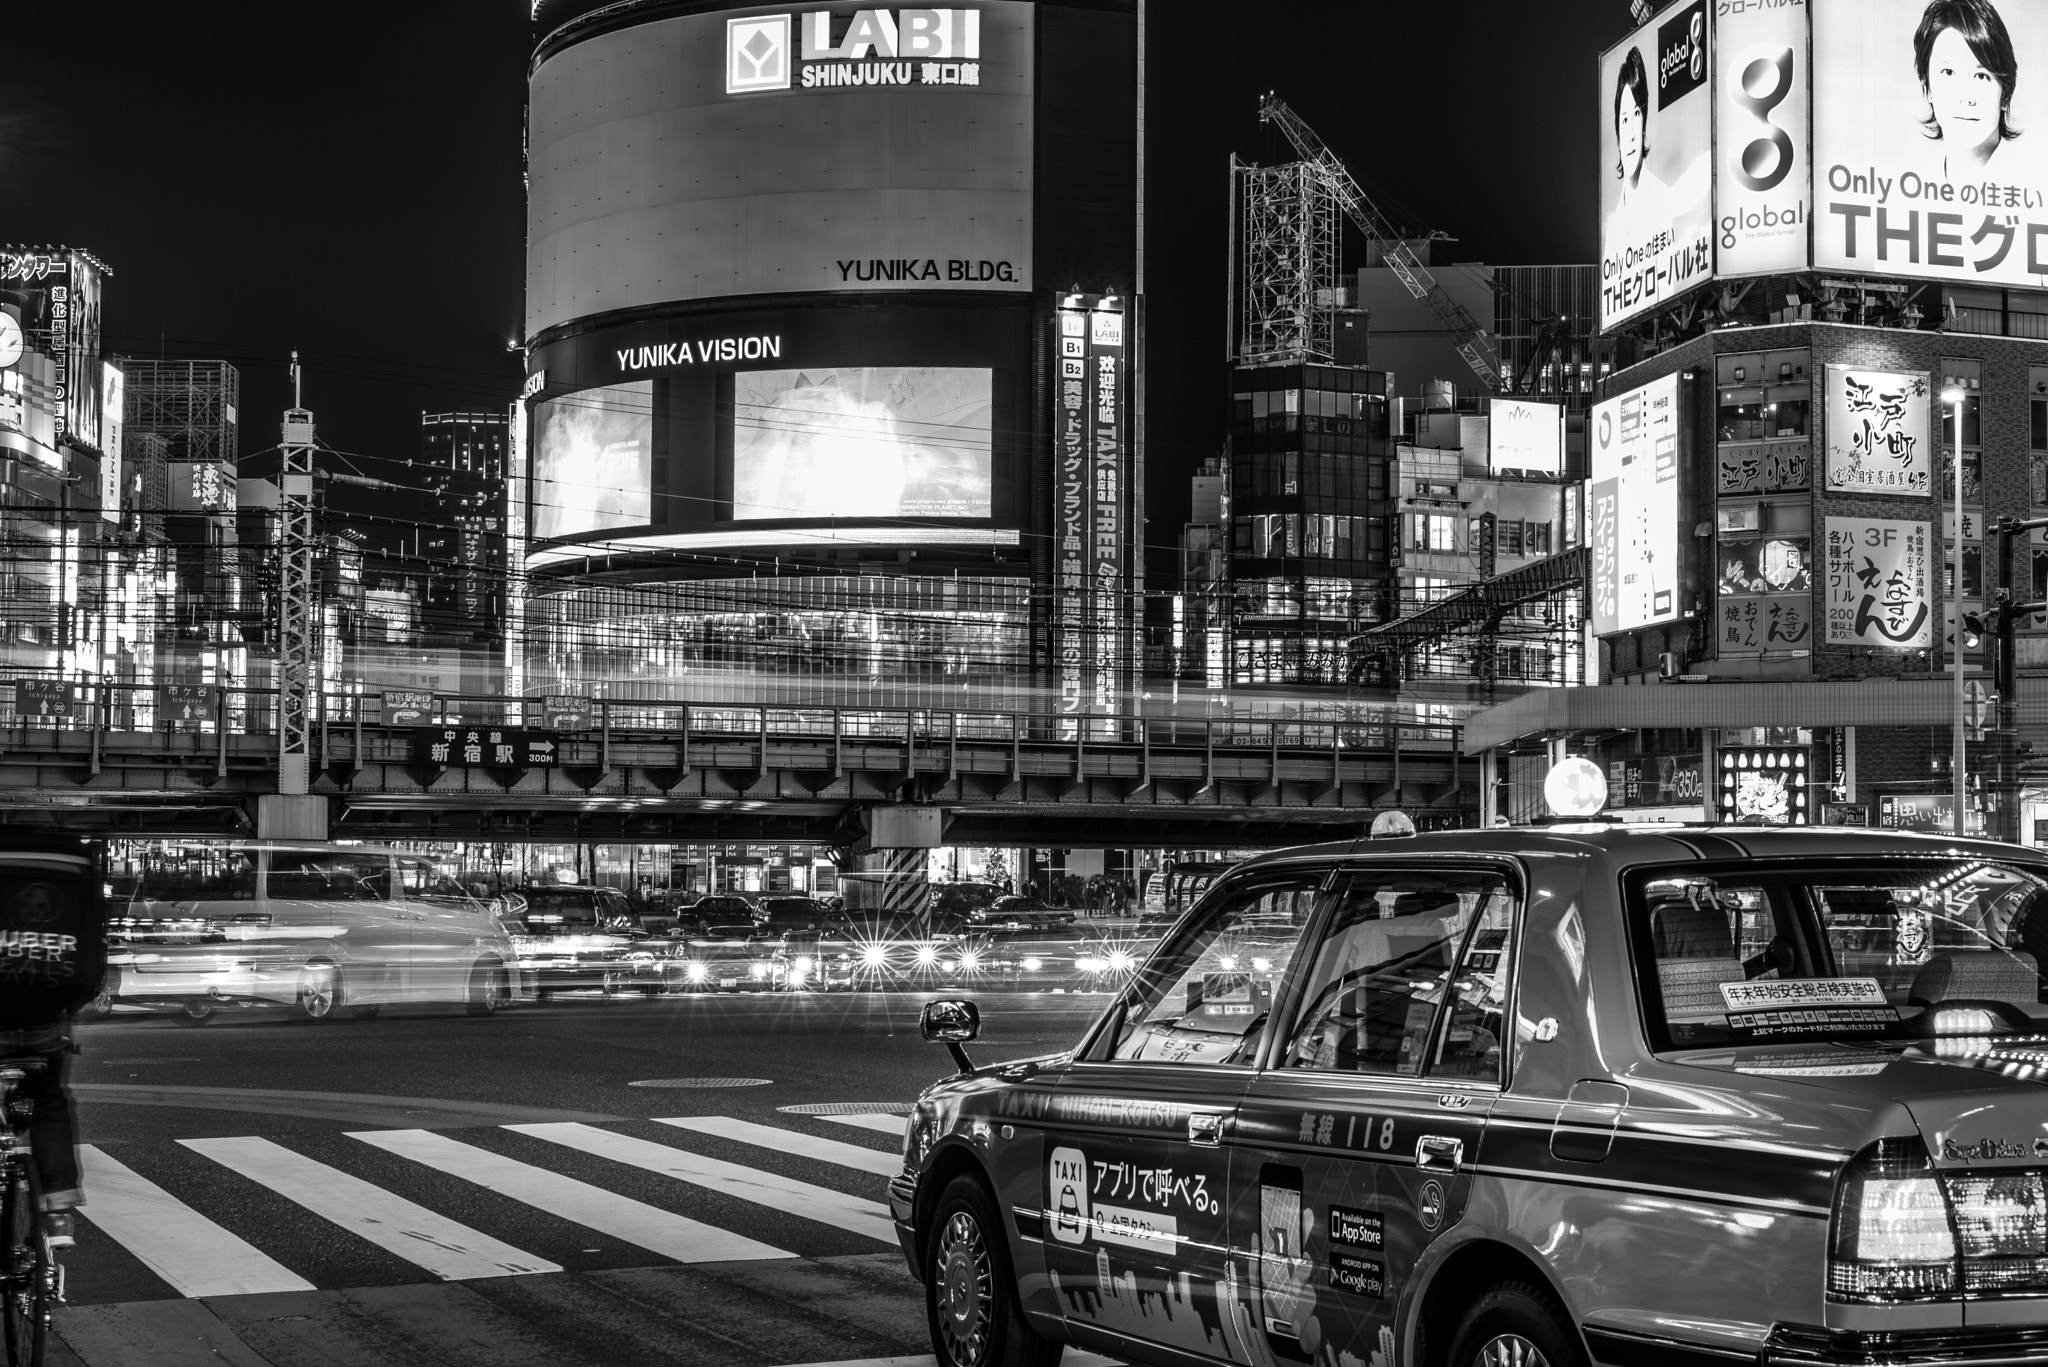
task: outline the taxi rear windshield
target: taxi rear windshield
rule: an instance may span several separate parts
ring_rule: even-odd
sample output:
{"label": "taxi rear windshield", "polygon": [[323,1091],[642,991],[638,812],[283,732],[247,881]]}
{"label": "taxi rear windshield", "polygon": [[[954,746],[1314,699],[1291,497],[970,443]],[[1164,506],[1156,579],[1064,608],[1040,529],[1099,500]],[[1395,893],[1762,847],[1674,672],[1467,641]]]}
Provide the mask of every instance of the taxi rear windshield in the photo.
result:
{"label": "taxi rear windshield", "polygon": [[2048,1026],[2042,970],[2048,959],[2048,878],[2035,868],[1969,857],[1796,866],[1749,865],[1635,873],[1627,884],[1645,1014],[1655,1046],[1677,1050],[1752,1044],[2042,1033]]}
{"label": "taxi rear windshield", "polygon": [[530,926],[541,928],[564,926],[595,926],[598,918],[593,896],[587,892],[554,892],[542,890],[528,892],[525,919]]}

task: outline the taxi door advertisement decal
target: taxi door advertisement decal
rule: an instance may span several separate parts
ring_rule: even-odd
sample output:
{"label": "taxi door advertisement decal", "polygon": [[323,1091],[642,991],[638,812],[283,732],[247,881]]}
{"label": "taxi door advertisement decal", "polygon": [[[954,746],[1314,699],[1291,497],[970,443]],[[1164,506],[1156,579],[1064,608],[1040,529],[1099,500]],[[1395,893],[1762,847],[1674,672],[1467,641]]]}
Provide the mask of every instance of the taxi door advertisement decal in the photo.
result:
{"label": "taxi door advertisement decal", "polygon": [[1176,1146],[1103,1137],[1083,1145],[1058,1143],[1048,1151],[1045,1170],[1046,1260],[1050,1283],[1067,1318],[1218,1359],[1233,1357],[1223,1332],[1222,1308],[1227,1290],[1214,1276],[1221,1265],[1223,1204],[1210,1173],[1190,1170]]}

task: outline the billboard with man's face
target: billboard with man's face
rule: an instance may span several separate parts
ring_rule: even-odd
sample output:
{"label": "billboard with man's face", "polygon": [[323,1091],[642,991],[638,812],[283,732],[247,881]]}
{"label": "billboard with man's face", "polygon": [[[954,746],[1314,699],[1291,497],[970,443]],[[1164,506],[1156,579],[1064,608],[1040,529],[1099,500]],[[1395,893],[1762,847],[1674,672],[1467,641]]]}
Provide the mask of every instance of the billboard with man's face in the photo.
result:
{"label": "billboard with man's face", "polygon": [[1658,16],[1601,57],[1599,64],[1601,267],[1601,324],[1604,329],[1660,305],[1709,278],[1713,265],[1710,171],[1712,104],[1708,75],[1708,14],[1705,0],[1695,0]]}
{"label": "billboard with man's face", "polygon": [[2048,8],[2034,0],[1813,0],[1815,207],[1813,233],[1814,267],[1852,273],[2032,287],[2048,286]]}

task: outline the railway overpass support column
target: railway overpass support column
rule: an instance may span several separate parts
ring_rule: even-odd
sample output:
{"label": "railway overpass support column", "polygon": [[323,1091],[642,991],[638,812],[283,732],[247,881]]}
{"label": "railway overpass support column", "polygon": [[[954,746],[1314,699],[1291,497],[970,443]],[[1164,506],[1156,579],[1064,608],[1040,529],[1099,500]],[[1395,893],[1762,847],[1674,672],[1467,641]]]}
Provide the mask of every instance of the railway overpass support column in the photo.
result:
{"label": "railway overpass support column", "polygon": [[855,859],[857,876],[847,881],[847,910],[857,917],[924,918],[929,904],[928,851],[939,846],[944,825],[943,812],[939,807],[898,805],[874,807],[866,812],[867,834]]}
{"label": "railway overpass support column", "polygon": [[267,794],[256,797],[256,838],[266,840],[297,840],[323,842],[329,838],[329,799],[322,795],[299,795]]}

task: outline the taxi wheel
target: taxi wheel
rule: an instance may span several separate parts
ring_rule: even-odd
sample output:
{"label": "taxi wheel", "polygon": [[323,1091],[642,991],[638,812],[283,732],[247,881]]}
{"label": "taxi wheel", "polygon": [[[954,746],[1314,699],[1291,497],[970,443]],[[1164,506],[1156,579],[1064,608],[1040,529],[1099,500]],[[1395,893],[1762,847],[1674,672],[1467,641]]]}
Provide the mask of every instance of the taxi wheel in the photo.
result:
{"label": "taxi wheel", "polygon": [[111,1015],[117,998],[119,984],[118,969],[110,969],[106,971],[99,994],[87,1006],[82,1013],[91,1019],[104,1019]]}
{"label": "taxi wheel", "polygon": [[302,971],[295,1003],[299,1018],[314,1022],[326,1022],[333,1019],[342,1002],[343,996],[339,970],[330,963],[311,963]]}
{"label": "taxi wheel", "polygon": [[211,1020],[218,1010],[211,1000],[204,998],[189,998],[169,1013],[178,1024],[190,1026],[202,1025]]}
{"label": "taxi wheel", "polygon": [[1064,1345],[1040,1336],[1027,1325],[1020,1310],[1002,1222],[983,1184],[971,1175],[955,1177],[941,1193],[934,1214],[924,1267],[928,1320],[939,1367],[1053,1367],[1058,1361]]}
{"label": "taxi wheel", "polygon": [[1548,1291],[1523,1281],[1494,1285],[1476,1299],[1464,1313],[1451,1340],[1448,1367],[1585,1367],[1585,1360],[1574,1335],[1565,1323],[1562,1309]]}

